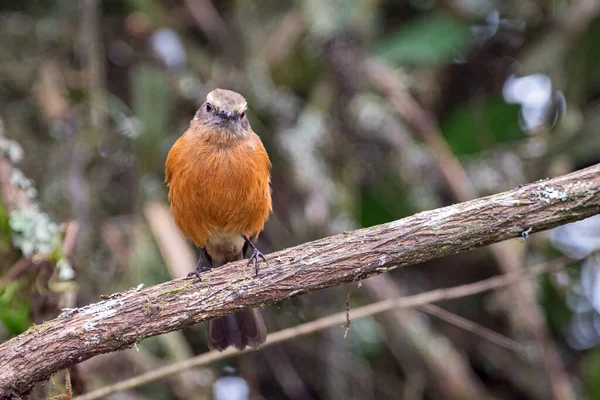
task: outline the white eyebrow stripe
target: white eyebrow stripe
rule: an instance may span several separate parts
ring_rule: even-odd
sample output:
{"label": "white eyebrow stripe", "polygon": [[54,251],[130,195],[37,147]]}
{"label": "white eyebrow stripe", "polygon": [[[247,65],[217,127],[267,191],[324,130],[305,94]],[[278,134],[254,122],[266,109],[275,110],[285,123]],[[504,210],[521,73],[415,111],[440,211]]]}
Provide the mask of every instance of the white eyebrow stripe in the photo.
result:
{"label": "white eyebrow stripe", "polygon": [[211,91],[207,96],[207,102],[212,103],[213,103],[214,99],[213,97],[213,93]]}

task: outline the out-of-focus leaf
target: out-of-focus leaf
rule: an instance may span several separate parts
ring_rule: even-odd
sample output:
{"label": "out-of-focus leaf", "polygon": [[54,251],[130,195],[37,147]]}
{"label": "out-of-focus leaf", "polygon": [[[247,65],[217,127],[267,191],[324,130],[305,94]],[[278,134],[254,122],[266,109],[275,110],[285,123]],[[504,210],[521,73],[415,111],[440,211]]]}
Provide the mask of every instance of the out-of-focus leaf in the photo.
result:
{"label": "out-of-focus leaf", "polygon": [[409,215],[414,212],[409,203],[406,194],[393,176],[391,172],[381,177],[381,181],[374,187],[368,188],[363,188],[360,199],[360,214],[357,216],[362,226],[367,227],[389,222]]}
{"label": "out-of-focus leaf", "polygon": [[[565,303],[564,295],[558,292],[557,288],[549,278],[548,276],[543,276],[538,280],[539,288],[538,293],[540,302],[545,312],[548,325],[556,336],[559,337],[563,334],[565,328],[572,317],[572,314]],[[564,273],[570,273],[567,269]]]}
{"label": "out-of-focus leaf", "polygon": [[22,333],[27,329],[31,322],[29,316],[30,315],[28,302],[19,295],[23,293],[20,283],[16,282],[12,282],[0,288],[0,321],[6,328],[10,334],[15,335]]}
{"label": "out-of-focus leaf", "polygon": [[441,124],[442,131],[455,154],[475,154],[501,143],[506,143],[524,138],[525,134],[519,127],[519,105],[508,104],[499,99],[489,99],[474,108],[471,104],[464,104],[455,109]]}
{"label": "out-of-focus leaf", "polygon": [[379,196],[367,190],[362,193],[360,219],[361,225],[367,227],[376,225],[394,220],[393,216],[378,200]]}
{"label": "out-of-focus leaf", "polygon": [[8,212],[5,207],[0,201],[0,252],[5,252],[9,250],[11,244],[10,235],[10,230]]}
{"label": "out-of-focus leaf", "polygon": [[376,54],[380,57],[396,63],[416,65],[437,65],[448,62],[455,57],[464,53],[472,41],[468,24],[460,20],[445,14],[433,14],[416,19],[409,22],[394,32],[382,39],[376,47]]}
{"label": "out-of-focus leaf", "polygon": [[600,398],[600,350],[596,349],[592,350],[588,357],[586,357],[584,364],[585,366],[581,369],[584,371],[587,390],[587,394],[586,398],[592,399],[596,399]]}
{"label": "out-of-focus leaf", "polygon": [[129,8],[137,12],[143,13],[146,17],[152,26],[157,26],[164,25],[166,21],[165,20],[166,12],[162,6],[161,2],[156,1],[140,0],[130,0],[126,3],[128,3]]}
{"label": "out-of-focus leaf", "polygon": [[376,356],[381,349],[381,338],[382,334],[376,321],[372,318],[364,318],[353,321],[348,335],[354,353],[368,358]]}

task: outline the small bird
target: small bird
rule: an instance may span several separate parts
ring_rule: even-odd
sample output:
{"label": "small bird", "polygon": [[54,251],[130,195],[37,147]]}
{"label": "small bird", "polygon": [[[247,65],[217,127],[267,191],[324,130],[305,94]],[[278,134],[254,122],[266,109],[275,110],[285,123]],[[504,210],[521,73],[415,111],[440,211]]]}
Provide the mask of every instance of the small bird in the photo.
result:
{"label": "small bird", "polygon": [[[264,256],[252,243],[262,230],[272,208],[270,181],[271,162],[259,137],[252,129],[246,116],[247,102],[243,96],[230,90],[216,89],[208,94],[205,101],[197,111],[187,131],[175,142],[168,155],[166,163],[166,180],[169,186],[169,199],[174,220],[181,232],[202,250],[195,271],[188,275],[200,277],[201,273],[229,262],[242,259],[247,251],[251,250],[248,265],[253,262],[257,274],[260,259],[267,262]],[[246,346],[257,347],[264,343],[266,336],[265,324],[257,309],[248,309],[208,322],[208,348],[222,351],[230,345],[242,351]]]}

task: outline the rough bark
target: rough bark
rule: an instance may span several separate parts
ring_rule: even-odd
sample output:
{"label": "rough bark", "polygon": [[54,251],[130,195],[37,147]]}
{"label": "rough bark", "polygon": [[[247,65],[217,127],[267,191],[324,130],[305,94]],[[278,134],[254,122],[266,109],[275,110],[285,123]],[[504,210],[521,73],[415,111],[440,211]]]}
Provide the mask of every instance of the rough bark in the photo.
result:
{"label": "rough bark", "polygon": [[31,328],[26,332],[0,345],[0,398],[18,398],[32,388],[35,383],[46,379],[53,373],[98,354],[129,348],[144,338],[176,330],[244,308],[277,302],[305,293],[366,278],[399,267],[418,263],[512,238],[525,236],[600,213],[600,164],[564,176],[531,184],[503,193],[421,213],[390,223],[333,236],[268,255],[270,267],[262,266],[258,278],[244,261],[228,264],[203,275],[203,279],[178,279],[144,289],[135,289],[113,295],[103,301],[79,309],[67,310],[55,319]]}

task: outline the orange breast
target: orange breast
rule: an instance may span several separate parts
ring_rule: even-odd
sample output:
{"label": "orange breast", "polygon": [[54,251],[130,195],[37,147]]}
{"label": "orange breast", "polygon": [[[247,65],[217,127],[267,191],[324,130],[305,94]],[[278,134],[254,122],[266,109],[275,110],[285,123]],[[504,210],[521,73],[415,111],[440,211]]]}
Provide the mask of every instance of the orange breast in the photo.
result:
{"label": "orange breast", "polygon": [[262,229],[271,209],[270,172],[271,163],[260,139],[252,131],[250,137],[225,146],[214,145],[206,141],[203,137],[190,130],[180,137],[169,153],[166,165],[166,176],[169,183],[169,197],[175,222],[185,236],[192,240],[198,247],[205,247],[210,235],[243,234],[251,237],[258,234]]}

